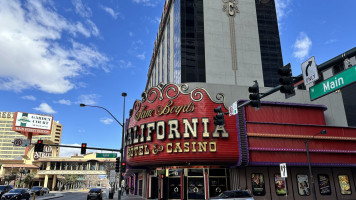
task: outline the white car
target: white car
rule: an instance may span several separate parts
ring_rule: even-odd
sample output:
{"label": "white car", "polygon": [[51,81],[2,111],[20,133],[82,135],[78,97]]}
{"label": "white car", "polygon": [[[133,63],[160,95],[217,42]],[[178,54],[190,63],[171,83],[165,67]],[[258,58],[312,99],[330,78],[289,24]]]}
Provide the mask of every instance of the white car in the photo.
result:
{"label": "white car", "polygon": [[235,200],[254,200],[253,196],[247,191],[245,190],[232,190],[230,191],[225,191],[221,193],[221,194],[216,197],[213,197],[209,199],[222,200],[226,199]]}

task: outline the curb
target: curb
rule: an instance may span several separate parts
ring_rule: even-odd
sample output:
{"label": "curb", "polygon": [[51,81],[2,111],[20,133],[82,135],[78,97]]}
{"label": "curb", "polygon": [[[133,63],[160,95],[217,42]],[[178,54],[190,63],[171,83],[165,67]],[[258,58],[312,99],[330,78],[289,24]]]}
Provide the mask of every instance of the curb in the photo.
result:
{"label": "curb", "polygon": [[38,198],[38,200],[44,200],[57,198],[65,196],[62,194],[57,194],[59,193],[55,194],[52,196],[51,196],[46,197]]}

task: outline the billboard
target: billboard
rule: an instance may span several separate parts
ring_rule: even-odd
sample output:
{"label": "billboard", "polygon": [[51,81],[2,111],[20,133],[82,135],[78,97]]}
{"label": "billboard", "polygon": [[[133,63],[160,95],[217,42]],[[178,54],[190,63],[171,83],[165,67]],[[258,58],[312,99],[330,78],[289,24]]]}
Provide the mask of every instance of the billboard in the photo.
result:
{"label": "billboard", "polygon": [[43,134],[49,134],[51,133],[52,123],[53,117],[51,116],[35,114],[26,113],[22,112],[16,112],[15,115],[12,130],[14,131],[21,132],[25,132],[29,133],[30,132],[36,134],[34,135]]}
{"label": "billboard", "polygon": [[216,99],[211,98],[207,91],[202,88],[197,88],[189,91],[187,85],[183,84],[181,85],[169,84],[151,88],[149,91],[143,93],[141,101],[137,100],[134,104],[129,121],[125,137],[126,150],[125,153],[127,163],[131,166],[143,166],[153,165],[160,166],[170,164],[208,164],[213,162],[219,164],[236,164],[239,160],[239,145],[238,140],[236,116],[225,116],[225,126],[215,126],[213,118],[216,114],[213,109],[221,106],[223,112],[227,112],[224,102],[223,94],[217,94]]}

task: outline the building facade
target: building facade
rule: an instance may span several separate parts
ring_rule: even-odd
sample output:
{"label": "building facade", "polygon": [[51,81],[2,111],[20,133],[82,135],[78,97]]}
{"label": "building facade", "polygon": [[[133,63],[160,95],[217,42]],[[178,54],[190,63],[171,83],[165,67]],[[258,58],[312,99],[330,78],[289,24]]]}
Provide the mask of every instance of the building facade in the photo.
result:
{"label": "building facade", "polygon": [[[135,102],[131,110],[125,137],[125,158],[127,165],[126,178],[131,187],[135,188],[133,193],[152,199],[205,199],[217,195],[226,190],[245,189],[251,191],[255,199],[313,199],[315,194],[318,199],[355,199],[356,165],[355,147],[356,129],[348,126],[343,96],[341,93],[333,93],[311,102],[307,90],[296,90],[296,95],[288,99],[282,94],[278,92],[264,98],[260,110],[247,106],[239,108],[237,116],[225,116],[225,125],[214,124],[215,109],[220,105],[223,112],[227,112],[230,105],[237,101],[239,105],[247,101],[249,95],[247,87],[252,85],[254,80],[258,81],[261,93],[269,92],[269,87],[278,85],[277,69],[283,66],[274,1],[270,0],[220,0],[166,0],[148,72],[146,88],[142,95],[142,99]],[[288,178],[281,178],[279,163],[286,163]],[[313,168],[309,174],[308,164]]]}
{"label": "building facade", "polygon": [[[11,159],[18,158],[24,155],[27,147],[23,147],[13,146],[14,139],[27,139],[27,137],[15,131],[12,131],[12,128],[14,120],[14,116],[15,112],[0,112],[0,160],[6,160]],[[43,135],[33,136],[31,143],[36,143],[38,139],[51,141],[55,144],[60,144],[62,135],[62,131],[63,127],[58,121],[53,121],[52,126],[51,135]],[[58,150],[57,154],[59,154],[59,148]]]}

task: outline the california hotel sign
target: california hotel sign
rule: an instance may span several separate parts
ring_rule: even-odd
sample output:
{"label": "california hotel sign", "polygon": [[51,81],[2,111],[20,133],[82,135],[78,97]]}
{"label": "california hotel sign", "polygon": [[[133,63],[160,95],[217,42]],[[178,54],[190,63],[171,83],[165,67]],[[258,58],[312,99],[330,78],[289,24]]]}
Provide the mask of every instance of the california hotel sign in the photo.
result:
{"label": "california hotel sign", "polygon": [[221,104],[223,112],[227,112],[223,102],[224,98],[222,94],[218,94],[215,101],[209,95],[205,89],[197,88],[188,92],[188,86],[184,84],[180,85],[171,84],[167,85],[162,84],[157,87],[153,87],[148,91],[143,93],[141,101],[137,100],[134,104],[130,117],[127,131],[126,132],[126,159],[128,164],[133,166],[146,165],[153,165],[166,163],[175,164],[211,163],[213,161],[217,163],[233,163],[237,161],[239,156],[237,131],[236,124],[236,118],[225,116],[225,126],[215,126],[213,118],[216,115],[213,110]]}

